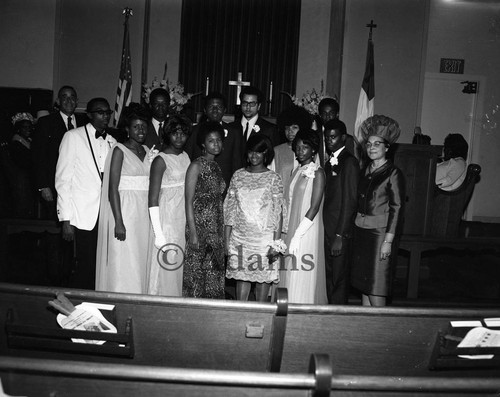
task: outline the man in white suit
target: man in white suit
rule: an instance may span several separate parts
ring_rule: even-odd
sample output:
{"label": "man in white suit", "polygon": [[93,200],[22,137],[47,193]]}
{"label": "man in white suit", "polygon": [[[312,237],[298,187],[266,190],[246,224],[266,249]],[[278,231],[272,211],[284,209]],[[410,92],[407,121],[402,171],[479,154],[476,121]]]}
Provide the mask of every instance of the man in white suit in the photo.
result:
{"label": "man in white suit", "polygon": [[68,241],[75,239],[75,254],[77,262],[76,268],[70,279],[70,286],[76,288],[95,289],[95,267],[97,240],[97,222],[99,211],[103,173],[106,157],[112,146],[116,143],[115,139],[106,133],[112,112],[107,100],[103,98],[94,98],[87,103],[87,112],[90,122],[84,126],[68,131],[64,136],[60,146],[55,178],[55,186],[58,194],[57,203],[58,218],[62,223],[62,230],[63,238]]}

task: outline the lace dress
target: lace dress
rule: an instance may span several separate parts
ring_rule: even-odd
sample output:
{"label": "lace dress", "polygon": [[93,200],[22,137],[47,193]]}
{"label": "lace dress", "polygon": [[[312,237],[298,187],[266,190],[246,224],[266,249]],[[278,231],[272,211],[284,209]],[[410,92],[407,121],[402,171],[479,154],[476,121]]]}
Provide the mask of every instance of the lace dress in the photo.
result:
{"label": "lace dress", "polygon": [[283,187],[281,177],[275,172],[270,170],[260,173],[252,173],[244,169],[239,169],[233,175],[224,204],[224,225],[232,226],[232,230],[229,245],[229,259],[225,277],[244,281],[264,283],[275,283],[279,282],[278,267],[278,262],[269,265],[267,255],[269,244],[274,238],[274,232],[278,229],[281,215],[284,207]]}
{"label": "lace dress", "polygon": [[[193,249],[187,243],[184,266],[183,287],[183,296],[188,297],[221,299],[225,298],[224,287],[225,282],[224,273],[224,241],[222,196],[225,189],[225,184],[220,167],[215,161],[209,161],[200,156],[196,161],[202,165],[196,184],[193,203],[196,232],[200,243],[200,249]],[[189,227],[186,223],[186,241],[189,242],[190,232]]]}

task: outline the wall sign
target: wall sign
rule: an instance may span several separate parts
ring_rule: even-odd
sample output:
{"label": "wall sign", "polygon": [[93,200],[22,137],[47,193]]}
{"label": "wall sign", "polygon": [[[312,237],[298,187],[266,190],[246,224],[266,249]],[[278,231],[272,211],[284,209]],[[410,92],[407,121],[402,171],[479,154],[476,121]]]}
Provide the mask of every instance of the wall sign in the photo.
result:
{"label": "wall sign", "polygon": [[464,73],[464,59],[459,59],[441,58],[440,63],[440,73],[462,74]]}

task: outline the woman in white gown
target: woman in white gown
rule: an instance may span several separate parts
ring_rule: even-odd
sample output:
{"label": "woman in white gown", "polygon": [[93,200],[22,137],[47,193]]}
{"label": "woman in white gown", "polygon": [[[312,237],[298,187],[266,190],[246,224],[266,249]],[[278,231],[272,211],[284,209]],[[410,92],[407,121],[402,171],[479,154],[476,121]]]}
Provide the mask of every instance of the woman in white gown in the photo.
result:
{"label": "woman in white gown", "polygon": [[109,152],[105,167],[99,219],[98,244],[96,263],[96,290],[130,293],[146,293],[148,270],[152,245],[152,236],[148,214],[148,196],[149,174],[151,163],[148,153],[149,149],[144,144],[147,128],[148,112],[144,107],[138,104],[132,104],[124,110],[125,123],[128,139],[124,144],[117,143],[113,150]]}
{"label": "woman in white gown", "polygon": [[185,228],[186,224],[185,207],[185,180],[186,172],[190,164],[189,156],[183,151],[191,130],[191,122],[186,117],[176,115],[169,118],[163,130],[163,136],[164,148],[153,161],[150,180],[148,205],[155,238],[148,290],[148,294],[170,296],[182,296],[183,266],[185,247]]}
{"label": "woman in white gown", "polygon": [[310,130],[300,130],[292,143],[292,148],[300,165],[293,171],[291,182],[285,192],[288,202],[289,213],[283,229],[287,233],[285,241],[288,247],[288,254],[285,258],[285,264],[286,270],[280,272],[280,286],[287,287],[289,301],[293,303],[314,304],[327,304],[325,273],[324,248],[324,234],[322,220],[320,216],[325,185],[325,176],[324,171],[315,160],[320,141],[316,131]]}

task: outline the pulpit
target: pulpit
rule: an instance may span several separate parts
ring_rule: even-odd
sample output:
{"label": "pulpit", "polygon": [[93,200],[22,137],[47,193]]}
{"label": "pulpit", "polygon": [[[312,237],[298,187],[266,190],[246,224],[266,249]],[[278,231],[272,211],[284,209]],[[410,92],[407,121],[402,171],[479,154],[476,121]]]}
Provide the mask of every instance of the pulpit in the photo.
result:
{"label": "pulpit", "polygon": [[424,236],[429,234],[431,230],[431,225],[433,206],[437,158],[442,153],[442,146],[430,145],[402,144],[398,144],[395,151],[394,160],[395,165],[400,168],[404,175],[406,183],[406,190],[404,220],[403,235],[417,235]]}

